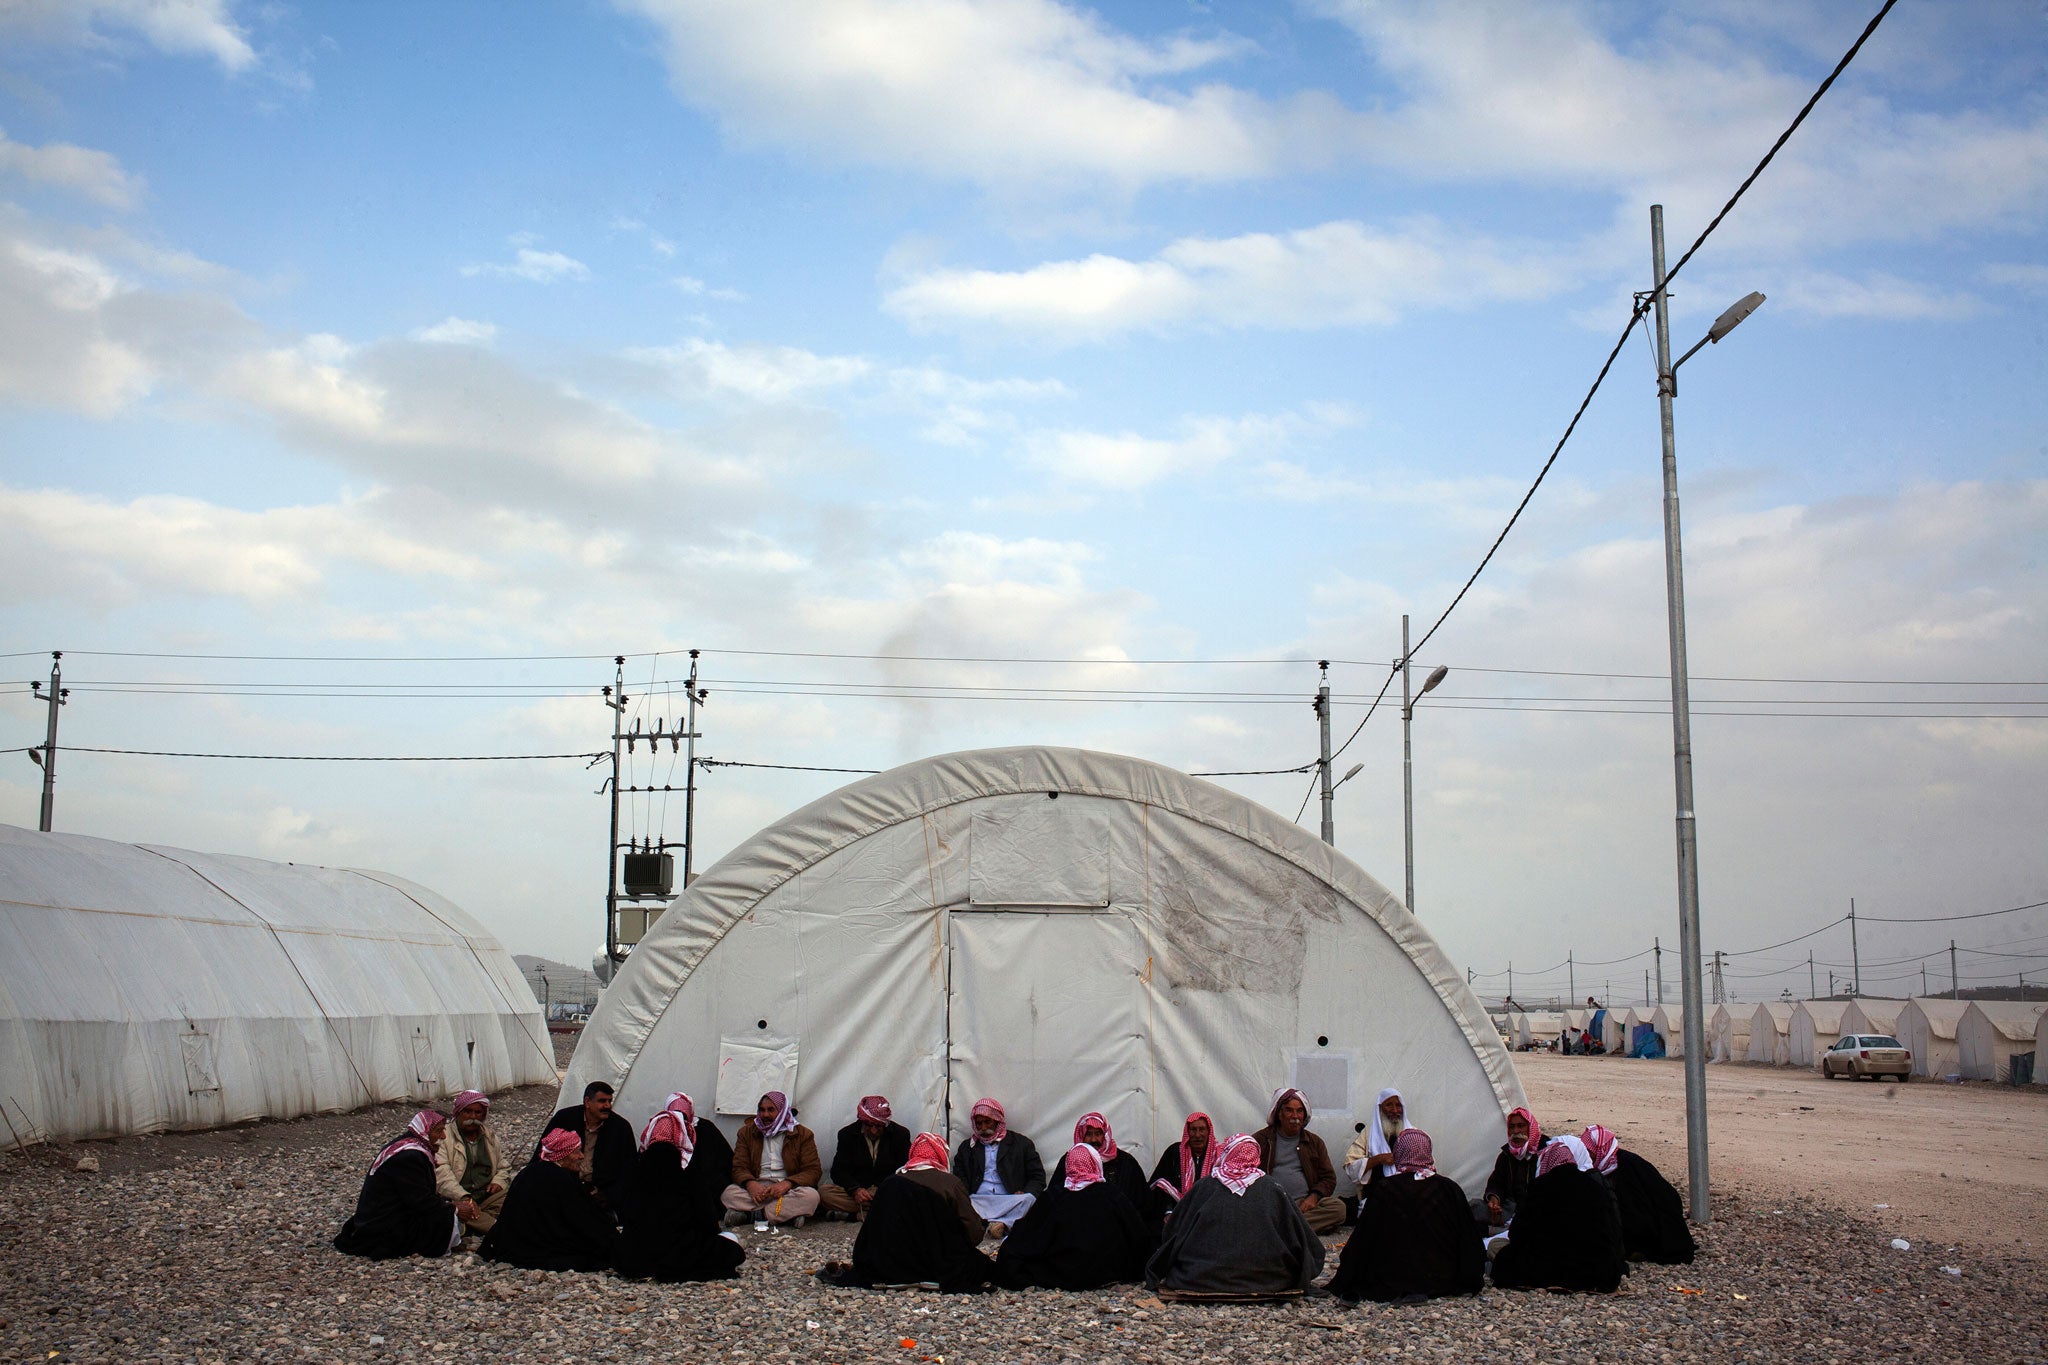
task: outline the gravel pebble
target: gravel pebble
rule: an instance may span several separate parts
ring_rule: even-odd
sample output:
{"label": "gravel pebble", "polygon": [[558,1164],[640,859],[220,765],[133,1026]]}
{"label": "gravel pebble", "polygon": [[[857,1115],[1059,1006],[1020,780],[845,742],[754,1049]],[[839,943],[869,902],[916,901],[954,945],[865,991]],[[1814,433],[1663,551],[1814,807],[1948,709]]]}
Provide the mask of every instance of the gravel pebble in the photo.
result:
{"label": "gravel pebble", "polygon": [[[1137,1287],[1081,1295],[1041,1291],[964,1297],[825,1289],[809,1274],[826,1259],[846,1256],[853,1229],[838,1223],[767,1235],[740,1232],[749,1256],[736,1282],[664,1287],[592,1275],[515,1271],[462,1255],[376,1264],[336,1254],[327,1243],[351,1208],[368,1158],[405,1121],[406,1105],[371,1110],[209,1132],[49,1146],[0,1157],[0,1239],[9,1261],[0,1289],[0,1350],[8,1360],[171,1362],[427,1359],[574,1362],[660,1358],[922,1362],[1183,1361],[1199,1356],[1297,1362],[1381,1356],[1416,1362],[1508,1359],[1643,1362],[1695,1359],[1875,1362],[2048,1361],[2047,1269],[2033,1259],[1966,1257],[1934,1242],[1895,1252],[1877,1226],[1815,1205],[1716,1190],[1716,1223],[1700,1231],[1701,1257],[1690,1267],[1638,1266],[1614,1296],[1484,1293],[1474,1299],[1342,1311],[1325,1298],[1288,1306],[1198,1308],[1163,1304]],[[493,1113],[508,1152],[528,1151],[555,1100],[552,1088],[532,1087],[500,1096]],[[98,1173],[76,1170],[83,1155],[97,1158]]]}

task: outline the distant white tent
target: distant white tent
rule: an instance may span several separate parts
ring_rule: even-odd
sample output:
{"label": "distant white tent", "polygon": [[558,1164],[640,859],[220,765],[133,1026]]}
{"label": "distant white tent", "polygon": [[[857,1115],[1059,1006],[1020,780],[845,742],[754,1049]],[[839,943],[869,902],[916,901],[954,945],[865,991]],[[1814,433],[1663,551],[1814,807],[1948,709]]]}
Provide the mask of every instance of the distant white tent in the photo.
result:
{"label": "distant white tent", "polygon": [[2032,1051],[2038,1024],[2048,1004],[1982,1000],[1971,1002],[1959,1020],[1956,1031],[1960,1068],[1966,1079],[1999,1080],[2014,1054]]}
{"label": "distant white tent", "polygon": [[1912,1053],[1913,1075],[1941,1077],[1960,1073],[1960,1054],[1956,1030],[1969,1002],[1929,997],[1914,997],[1899,1014],[1895,1035]]}
{"label": "distant white tent", "polygon": [[1559,1039],[1562,1027],[1562,1017],[1559,1013],[1538,1011],[1521,1014],[1517,1040],[1518,1046],[1527,1047],[1545,1047]]}
{"label": "distant white tent", "polygon": [[2034,1046],[2034,1083],[2048,1086],[2048,1012],[2044,1012],[2036,1022]]}
{"label": "distant white tent", "polygon": [[1609,1008],[1605,1013],[1602,1025],[1601,1040],[1609,1056],[1625,1055],[1628,1036],[1624,1026],[1625,1009]]}
{"label": "distant white tent", "polygon": [[1683,1015],[1683,1005],[1673,1004],[1659,1007],[1651,1011],[1648,1021],[1663,1041],[1667,1056],[1680,1058],[1684,1056]]}
{"label": "distant white tent", "polygon": [[1789,1060],[1791,1065],[1818,1069],[1821,1054],[1833,1046],[1843,1033],[1842,1020],[1847,1007],[1846,1002],[1831,1000],[1801,1001],[1794,1006],[1788,1030]]}
{"label": "distant white tent", "polygon": [[1751,1016],[1748,1061],[1764,1064],[1782,1066],[1790,1064],[1789,1029],[1794,1005],[1782,1002],[1764,1002],[1757,1005]]}
{"label": "distant white tent", "polygon": [[1425,929],[1384,887],[1310,832],[1236,793],[1139,759],[1071,749],[1015,748],[942,755],[864,779],[821,798],[751,838],[698,877],[630,956],[586,1028],[561,1093],[572,1098],[593,1078],[616,1084],[619,1111],[641,1121],[674,1089],[692,1093],[702,1114],[751,1113],[760,1092],[788,1089],[809,1125],[826,1134],[850,1120],[860,1095],[885,1093],[904,1124],[964,1137],[974,1100],[990,1094],[1052,1160],[1082,1112],[1099,1109],[1148,1167],[1198,1108],[1231,1132],[1263,1124],[1274,1087],[1294,1083],[1308,1092],[1315,1131],[1341,1149],[1383,1085],[1402,1088],[1411,1116],[1435,1137],[1438,1169],[1477,1191],[1498,1152],[1503,1115],[1524,1100],[1509,1057],[1480,1002]]}
{"label": "distant white tent", "polygon": [[552,1049],[534,997],[499,944],[462,910],[426,889],[385,873],[278,863],[0,826],[0,1110],[14,1126],[54,1137],[118,1135],[350,1109],[364,1104],[556,1080]]}
{"label": "distant white tent", "polygon": [[1747,1006],[1724,1004],[1716,1008],[1709,1021],[1708,1036],[1711,1042],[1710,1061],[1721,1062],[1747,1060],[1748,1043],[1752,1010]]}
{"label": "distant white tent", "polygon": [[1896,1032],[1898,1017],[1907,1002],[1901,999],[1867,998],[1859,997],[1848,1002],[1839,1025],[1840,1034],[1867,1034],[1892,1035]]}

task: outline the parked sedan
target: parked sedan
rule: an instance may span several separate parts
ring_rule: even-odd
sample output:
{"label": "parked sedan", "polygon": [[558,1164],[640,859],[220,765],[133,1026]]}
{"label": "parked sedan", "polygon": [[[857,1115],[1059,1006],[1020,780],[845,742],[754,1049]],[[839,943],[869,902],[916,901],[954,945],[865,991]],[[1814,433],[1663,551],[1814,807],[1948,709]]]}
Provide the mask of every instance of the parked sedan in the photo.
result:
{"label": "parked sedan", "polygon": [[1882,1035],[1845,1035],[1831,1048],[1822,1054],[1822,1071],[1825,1079],[1832,1079],[1839,1075],[1853,1078],[1891,1076],[1901,1083],[1908,1081],[1911,1070],[1911,1053],[1896,1038]]}

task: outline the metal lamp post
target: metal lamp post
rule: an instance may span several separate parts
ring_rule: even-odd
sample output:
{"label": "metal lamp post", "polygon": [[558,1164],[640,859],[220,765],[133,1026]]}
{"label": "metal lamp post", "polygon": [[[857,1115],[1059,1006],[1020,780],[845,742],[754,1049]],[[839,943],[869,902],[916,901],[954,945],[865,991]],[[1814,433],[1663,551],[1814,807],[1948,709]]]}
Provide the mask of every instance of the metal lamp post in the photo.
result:
{"label": "metal lamp post", "polygon": [[1403,688],[1404,865],[1405,879],[1405,905],[1413,914],[1414,906],[1413,847],[1412,755],[1411,727],[1414,702],[1437,687],[1447,677],[1448,667],[1440,665],[1428,676],[1419,692],[1410,695],[1409,618],[1407,614],[1402,615],[1402,640],[1403,654],[1399,662],[1402,674]]}
{"label": "metal lamp post", "polygon": [[1651,206],[1655,334],[1661,426],[1665,534],[1676,799],[1676,828],[1687,1133],[1690,1217],[1698,1224],[1710,1222],[1702,975],[1698,883],[1680,525],[1673,410],[1677,368],[1707,343],[1717,343],[1764,302],[1764,295],[1752,292],[1720,315],[1703,338],[1675,362],[1671,363],[1662,205]]}

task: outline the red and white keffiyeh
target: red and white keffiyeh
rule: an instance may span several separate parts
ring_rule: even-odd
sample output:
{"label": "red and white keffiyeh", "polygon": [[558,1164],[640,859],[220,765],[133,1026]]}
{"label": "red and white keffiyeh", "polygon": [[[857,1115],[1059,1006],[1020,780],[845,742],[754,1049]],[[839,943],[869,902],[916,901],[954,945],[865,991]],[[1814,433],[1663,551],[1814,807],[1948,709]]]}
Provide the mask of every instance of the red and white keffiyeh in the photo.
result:
{"label": "red and white keffiyeh", "polygon": [[892,1108],[886,1097],[879,1095],[870,1095],[862,1098],[857,1105],[857,1117],[859,1121],[886,1125],[892,1119]]}
{"label": "red and white keffiyeh", "polygon": [[421,1109],[409,1120],[406,1132],[384,1147],[373,1161],[369,1171],[374,1172],[389,1159],[404,1151],[416,1150],[426,1155],[431,1162],[438,1165],[441,1160],[431,1141],[432,1127],[446,1121],[446,1116],[434,1109]]}
{"label": "red and white keffiyeh", "polygon": [[948,1170],[948,1154],[944,1139],[941,1135],[930,1132],[921,1132],[913,1140],[903,1170]]}
{"label": "red and white keffiyeh", "polygon": [[1537,1174],[1539,1178],[1567,1164],[1575,1165],[1580,1171],[1590,1171],[1594,1169],[1591,1157],[1585,1145],[1578,1137],[1567,1135],[1554,1138],[1543,1148],[1538,1160]]}
{"label": "red and white keffiyeh", "polygon": [[1101,1112],[1090,1112],[1083,1115],[1077,1120],[1074,1130],[1073,1140],[1076,1145],[1084,1144],[1083,1131],[1091,1125],[1101,1127],[1103,1134],[1103,1143],[1099,1154],[1104,1162],[1114,1159],[1118,1152],[1110,1124]]}
{"label": "red and white keffiyeh", "polygon": [[753,1120],[758,1132],[765,1138],[786,1134],[797,1126],[793,1109],[786,1094],[780,1091],[772,1091],[762,1095],[762,1100],[770,1102],[775,1106],[775,1116],[765,1125],[757,1113]]}
{"label": "red and white keffiyeh", "polygon": [[676,1092],[670,1095],[664,1109],[649,1120],[640,1135],[639,1150],[643,1152],[656,1143],[667,1143],[677,1147],[681,1158],[680,1165],[687,1169],[693,1156],[696,1142],[696,1123],[693,1104],[686,1093]]}
{"label": "red and white keffiyeh", "polygon": [[1433,1144],[1428,1135],[1420,1129],[1408,1128],[1399,1133],[1392,1146],[1395,1175],[1413,1175],[1417,1179],[1426,1179],[1436,1174],[1433,1162]]}
{"label": "red and white keffiyeh", "polygon": [[1251,1135],[1240,1133],[1225,1139],[1222,1144],[1214,1172],[1219,1181],[1235,1195],[1242,1196],[1249,1187],[1264,1175],[1258,1143]]}
{"label": "red and white keffiyeh", "polygon": [[1533,1112],[1525,1107],[1518,1107],[1510,1111],[1509,1119],[1519,1114],[1527,1124],[1527,1138],[1519,1143],[1510,1135],[1507,1145],[1511,1155],[1517,1158],[1526,1158],[1538,1152],[1544,1144],[1540,1126]]}
{"label": "red and white keffiyeh", "polygon": [[1618,1165],[1618,1140],[1612,1132],[1601,1125],[1596,1124],[1585,1127],[1580,1136],[1597,1169],[1603,1174],[1614,1174]]}
{"label": "red and white keffiyeh", "polygon": [[582,1150],[582,1139],[578,1133],[565,1129],[554,1129],[545,1134],[540,1144],[540,1154],[543,1160],[560,1165],[562,1158],[573,1153],[580,1154]]}
{"label": "red and white keffiyeh", "polygon": [[[1175,1193],[1184,1198],[1198,1179],[1213,1173],[1220,1154],[1214,1120],[1204,1112],[1196,1111],[1189,1114],[1185,1120],[1179,1146],[1180,1176]],[[1206,1125],[1208,1136],[1199,1161],[1192,1154],[1191,1130],[1193,1122],[1199,1118]]]}
{"label": "red and white keffiyeh", "polygon": [[450,1102],[450,1114],[455,1115],[474,1104],[482,1104],[488,1112],[491,1101],[485,1093],[477,1090],[467,1090],[456,1095]]}
{"label": "red and white keffiyeh", "polygon": [[[993,1098],[983,1098],[974,1104],[971,1111],[971,1117],[991,1117],[996,1125],[994,1135],[986,1141],[986,1146],[1000,1143],[1007,1135],[1007,1128],[1003,1106]],[[977,1135],[975,1140],[982,1141]]]}
{"label": "red and white keffiyeh", "polygon": [[1088,1144],[1077,1142],[1067,1153],[1064,1159],[1065,1178],[1064,1185],[1068,1191],[1078,1191],[1104,1180],[1102,1158],[1095,1148]]}

